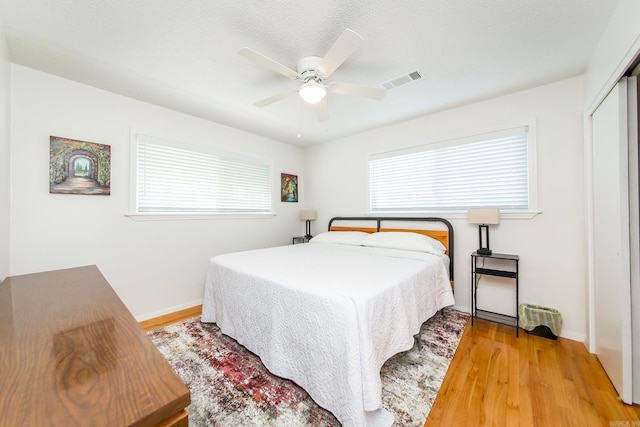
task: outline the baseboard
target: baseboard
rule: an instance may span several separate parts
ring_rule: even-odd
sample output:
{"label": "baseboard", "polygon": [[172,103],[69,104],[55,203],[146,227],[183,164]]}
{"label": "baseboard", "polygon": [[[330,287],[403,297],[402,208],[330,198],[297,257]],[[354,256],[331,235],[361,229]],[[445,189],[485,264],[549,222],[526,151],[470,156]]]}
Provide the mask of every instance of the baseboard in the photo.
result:
{"label": "baseboard", "polygon": [[559,337],[568,339],[574,341],[580,342],[586,345],[586,336],[582,334],[578,334],[571,332],[561,332],[559,336]]}
{"label": "baseboard", "polygon": [[154,319],[165,315],[174,313],[197,306],[202,305],[203,303],[203,299],[199,299],[194,301],[170,307],[157,311],[149,313],[143,315],[135,316],[136,321],[141,322],[151,319]]}
{"label": "baseboard", "polygon": [[[559,337],[583,343],[586,345],[586,341],[587,337],[583,334],[578,334],[568,331],[566,332],[561,332]],[[451,308],[465,313],[470,314],[470,309],[467,307],[463,307],[455,305]]]}
{"label": "baseboard", "polygon": [[468,307],[463,307],[456,305],[455,304],[452,308],[455,310],[469,314],[470,314],[470,311]]}
{"label": "baseboard", "polygon": [[139,322],[142,329],[148,332],[178,322],[200,316],[202,312],[202,304],[177,311],[147,320]]}

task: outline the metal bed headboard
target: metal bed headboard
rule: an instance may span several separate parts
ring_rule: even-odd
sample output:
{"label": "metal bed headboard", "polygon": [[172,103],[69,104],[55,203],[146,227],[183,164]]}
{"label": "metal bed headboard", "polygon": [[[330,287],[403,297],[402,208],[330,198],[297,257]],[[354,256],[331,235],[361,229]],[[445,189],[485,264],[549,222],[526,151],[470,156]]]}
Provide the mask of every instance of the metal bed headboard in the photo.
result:
{"label": "metal bed headboard", "polygon": [[448,233],[448,245],[450,281],[454,282],[454,232],[452,224],[447,219],[436,217],[334,217],[329,220],[328,229],[330,232],[333,221],[356,221],[375,222],[375,227],[376,231],[381,231],[381,226],[383,221],[408,222],[438,222],[443,224],[447,227]]}

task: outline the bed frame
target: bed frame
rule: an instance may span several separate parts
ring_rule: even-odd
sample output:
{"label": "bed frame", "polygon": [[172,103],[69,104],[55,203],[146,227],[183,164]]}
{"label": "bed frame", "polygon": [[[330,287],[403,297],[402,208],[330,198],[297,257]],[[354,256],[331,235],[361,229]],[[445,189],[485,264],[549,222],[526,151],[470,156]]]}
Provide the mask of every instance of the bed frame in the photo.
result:
{"label": "bed frame", "polygon": [[[454,235],[453,228],[450,222],[444,218],[434,217],[334,217],[329,221],[328,228],[329,231],[361,231],[370,233],[377,232],[391,231],[402,232],[413,232],[425,235],[433,238],[441,242],[446,247],[446,253],[449,257],[449,276],[452,286],[454,282]],[[429,223],[439,223],[439,228],[421,228],[417,226],[410,228],[409,225],[417,225],[421,223],[424,226]],[[337,222],[346,223],[346,225],[333,225]],[[394,224],[391,226],[385,226],[385,223]],[[403,223],[407,223],[406,227]]]}

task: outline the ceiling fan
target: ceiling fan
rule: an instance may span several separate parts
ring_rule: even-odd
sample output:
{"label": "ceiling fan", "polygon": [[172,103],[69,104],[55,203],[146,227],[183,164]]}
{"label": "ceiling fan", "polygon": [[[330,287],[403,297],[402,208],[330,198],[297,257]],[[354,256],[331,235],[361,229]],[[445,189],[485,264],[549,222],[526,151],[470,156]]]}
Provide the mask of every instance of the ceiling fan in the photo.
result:
{"label": "ceiling fan", "polygon": [[383,99],[386,95],[387,90],[383,88],[348,83],[334,82],[326,83],[325,81],[347,58],[353,54],[363,41],[362,37],[350,29],[345,29],[323,58],[315,56],[309,56],[301,59],[298,63],[295,71],[290,68],[247,47],[240,49],[238,53],[248,59],[256,63],[291,79],[303,81],[299,88],[284,91],[258,101],[252,104],[257,107],[264,107],[297,94],[306,102],[313,105],[319,121],[325,121],[329,119],[326,96],[328,92],[345,95],[359,96],[377,100]]}

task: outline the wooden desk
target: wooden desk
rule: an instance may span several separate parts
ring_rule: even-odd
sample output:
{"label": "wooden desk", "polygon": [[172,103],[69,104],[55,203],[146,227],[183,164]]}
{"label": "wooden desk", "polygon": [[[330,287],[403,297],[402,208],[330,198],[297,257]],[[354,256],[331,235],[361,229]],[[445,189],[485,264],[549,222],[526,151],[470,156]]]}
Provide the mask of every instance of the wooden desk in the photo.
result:
{"label": "wooden desk", "polygon": [[150,340],[96,267],[90,266],[63,270],[9,277],[0,286],[0,426],[188,426],[185,408],[190,404],[190,392]]}

